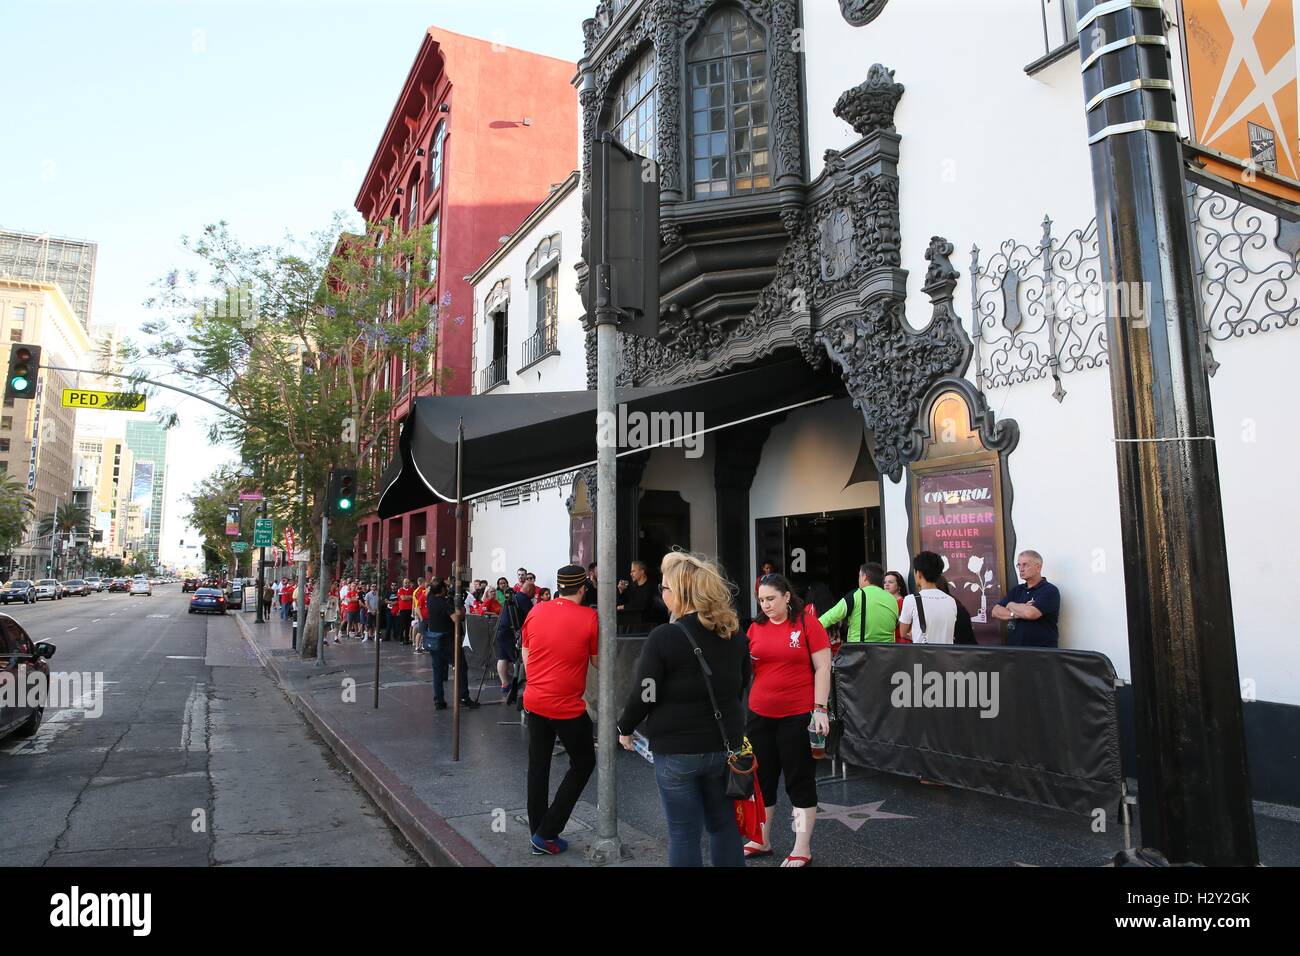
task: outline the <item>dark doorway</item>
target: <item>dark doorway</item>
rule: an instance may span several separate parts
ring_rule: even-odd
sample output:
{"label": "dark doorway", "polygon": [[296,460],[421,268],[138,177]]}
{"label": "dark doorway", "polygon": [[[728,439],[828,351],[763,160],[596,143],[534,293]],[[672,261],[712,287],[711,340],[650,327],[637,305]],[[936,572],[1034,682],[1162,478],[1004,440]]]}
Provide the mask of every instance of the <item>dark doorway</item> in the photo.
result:
{"label": "dark doorway", "polygon": [[780,570],[802,594],[810,584],[818,582],[827,585],[833,594],[842,594],[856,585],[858,568],[864,561],[881,560],[880,511],[879,507],[760,519],[755,522],[755,554],[759,565],[766,559],[774,560]]}
{"label": "dark doorway", "polygon": [[[685,550],[690,550],[690,505],[675,491],[658,491],[652,490],[643,492],[638,505],[639,528],[637,557],[644,562],[651,577],[657,581],[659,567],[664,555],[675,547]],[[618,568],[619,577],[627,576],[628,568]]]}

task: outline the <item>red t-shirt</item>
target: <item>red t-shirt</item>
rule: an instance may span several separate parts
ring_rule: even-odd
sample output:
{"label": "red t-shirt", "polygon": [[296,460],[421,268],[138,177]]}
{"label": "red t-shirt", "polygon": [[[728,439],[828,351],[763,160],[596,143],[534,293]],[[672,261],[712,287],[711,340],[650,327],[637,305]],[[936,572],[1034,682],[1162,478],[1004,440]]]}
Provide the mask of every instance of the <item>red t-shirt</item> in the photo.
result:
{"label": "red t-shirt", "polygon": [[290,584],[285,586],[284,586],[281,592],[281,603],[290,603],[294,597],[295,585]]}
{"label": "red t-shirt", "polygon": [[809,653],[830,648],[829,637],[817,618],[805,611],[802,622],[788,619],[778,625],[765,618],[754,621],[747,630],[754,675],[749,700],[749,708],[759,716],[778,718],[810,713],[814,706],[814,677]]}
{"label": "red t-shirt", "polygon": [[411,611],[413,602],[412,603],[413,588],[407,587],[398,588],[397,595],[397,609],[399,613],[403,611]]}
{"label": "red t-shirt", "polygon": [[528,711],[551,719],[573,719],[584,713],[588,660],[597,655],[599,634],[596,609],[578,605],[566,598],[534,606],[525,619],[522,634],[522,646],[529,651],[523,707]]}

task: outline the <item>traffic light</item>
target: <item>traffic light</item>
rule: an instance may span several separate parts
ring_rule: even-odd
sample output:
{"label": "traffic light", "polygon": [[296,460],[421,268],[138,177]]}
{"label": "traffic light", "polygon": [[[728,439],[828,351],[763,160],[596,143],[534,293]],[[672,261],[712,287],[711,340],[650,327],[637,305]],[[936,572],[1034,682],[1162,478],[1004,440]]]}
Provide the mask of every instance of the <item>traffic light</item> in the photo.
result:
{"label": "traffic light", "polygon": [[329,480],[328,511],[330,516],[339,517],[351,515],[356,503],[356,481],[357,471],[353,469],[333,469],[330,473]]}
{"label": "traffic light", "polygon": [[331,565],[337,563],[339,552],[339,545],[334,539],[328,539],[325,544],[324,558],[326,563]]}
{"label": "traffic light", "polygon": [[32,399],[35,395],[38,370],[40,364],[41,346],[14,342],[11,346],[8,372],[5,388],[5,399]]}
{"label": "traffic light", "polygon": [[46,571],[47,575],[52,573],[53,567],[52,562],[47,562],[45,566]]}

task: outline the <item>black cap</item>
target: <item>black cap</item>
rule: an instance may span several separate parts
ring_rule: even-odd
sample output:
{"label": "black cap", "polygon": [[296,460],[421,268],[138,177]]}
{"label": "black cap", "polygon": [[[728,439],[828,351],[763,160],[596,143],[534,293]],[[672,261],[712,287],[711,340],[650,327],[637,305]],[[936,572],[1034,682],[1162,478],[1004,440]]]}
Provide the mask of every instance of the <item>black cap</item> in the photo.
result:
{"label": "black cap", "polygon": [[585,583],[587,579],[587,570],[578,565],[570,564],[559,569],[556,574],[557,586],[562,589],[576,587]]}

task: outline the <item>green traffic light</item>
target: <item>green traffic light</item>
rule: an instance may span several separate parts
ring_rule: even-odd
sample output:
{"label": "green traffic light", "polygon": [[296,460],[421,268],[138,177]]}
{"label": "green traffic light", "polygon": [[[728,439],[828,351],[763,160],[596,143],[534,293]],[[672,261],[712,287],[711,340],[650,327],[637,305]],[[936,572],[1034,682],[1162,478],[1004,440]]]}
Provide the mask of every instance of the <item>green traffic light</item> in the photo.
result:
{"label": "green traffic light", "polygon": [[26,391],[29,385],[29,380],[25,377],[21,375],[17,375],[11,380],[11,384],[14,390],[21,392]]}
{"label": "green traffic light", "polygon": [[341,498],[338,502],[338,506],[339,510],[344,511],[350,510],[352,503],[349,498]]}

